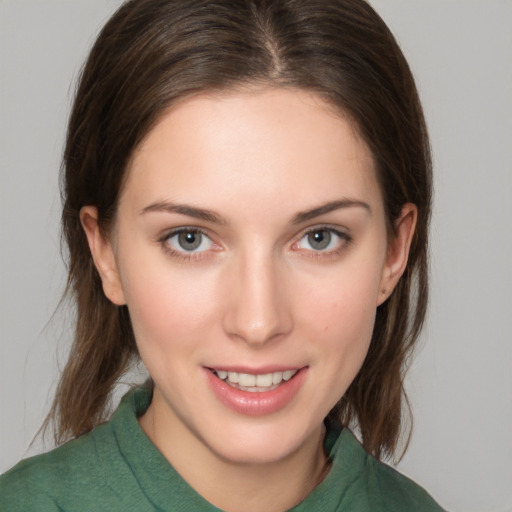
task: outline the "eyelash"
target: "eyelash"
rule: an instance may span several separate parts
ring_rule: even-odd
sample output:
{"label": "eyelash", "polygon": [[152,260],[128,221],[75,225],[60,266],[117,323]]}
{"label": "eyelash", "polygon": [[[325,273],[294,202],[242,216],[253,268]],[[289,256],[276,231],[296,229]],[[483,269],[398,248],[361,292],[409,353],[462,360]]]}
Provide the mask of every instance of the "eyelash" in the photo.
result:
{"label": "eyelash", "polygon": [[[300,236],[297,241],[292,244],[292,249],[303,253],[309,257],[318,258],[334,257],[340,254],[349,245],[353,242],[353,238],[347,233],[329,226],[323,226],[321,225],[306,229]],[[208,239],[210,246],[219,247],[204,230],[196,227],[185,227],[187,226],[171,230],[158,240],[164,251],[174,258],[184,261],[196,261],[206,257],[210,251],[210,247],[205,250],[195,252],[183,250],[173,249],[168,241],[184,233],[199,235],[203,237],[198,247],[204,243],[204,239]],[[339,239],[337,247],[327,250],[302,249],[298,247],[299,243],[311,234],[325,232],[335,236]],[[212,250],[220,250],[215,248]]]}
{"label": "eyelash", "polygon": [[[198,235],[207,239],[212,246],[218,246],[212,240],[210,236],[202,229],[195,227],[181,227],[168,232],[157,241],[162,245],[163,250],[171,256],[179,260],[186,261],[196,261],[205,257],[209,251],[207,250],[197,252],[187,251],[185,249],[181,250],[177,250],[171,247],[170,240],[184,233]],[[203,238],[201,244],[205,243]]]}
{"label": "eyelash", "polygon": [[[324,258],[335,257],[341,254],[347,247],[353,243],[353,239],[352,236],[345,232],[327,225],[322,225],[309,228],[303,232],[297,242],[294,243],[292,247],[302,252],[303,251],[308,257],[317,258]],[[305,249],[303,250],[298,246],[300,242],[310,235],[322,232],[326,232],[337,237],[339,239],[335,248],[324,250]]]}

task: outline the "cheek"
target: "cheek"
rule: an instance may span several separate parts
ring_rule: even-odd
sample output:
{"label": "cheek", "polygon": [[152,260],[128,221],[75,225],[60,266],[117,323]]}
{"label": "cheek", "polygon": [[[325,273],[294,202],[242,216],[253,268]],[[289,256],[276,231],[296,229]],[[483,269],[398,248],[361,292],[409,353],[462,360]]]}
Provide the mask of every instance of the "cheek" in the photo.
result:
{"label": "cheek", "polygon": [[379,274],[377,269],[366,268],[362,271],[353,271],[349,270],[336,273],[321,282],[317,281],[298,291],[300,306],[303,315],[309,319],[307,323],[321,329],[326,333],[345,333],[345,337],[349,335],[356,336],[359,332],[363,338],[368,337],[368,332],[372,332],[376,309],[376,302],[378,295]]}
{"label": "cheek", "polygon": [[[215,302],[211,296],[215,294],[214,283],[206,276],[200,277],[183,269],[177,270],[166,263],[158,260],[152,264],[147,262],[140,266],[132,264],[122,272],[122,282],[136,340],[142,355],[146,347],[159,350],[179,350],[183,347],[191,350],[204,336],[208,326],[212,324]],[[146,272],[139,272],[138,268],[146,268]]]}
{"label": "cheek", "polygon": [[323,339],[322,347],[328,360],[328,364],[336,371],[342,370],[343,377],[352,380],[362,364],[369,348],[375,321],[375,307],[371,307],[367,302],[356,304],[353,296],[348,297],[342,295],[339,300],[330,307],[317,312],[316,317],[323,329],[317,339]]}
{"label": "cheek", "polygon": [[324,282],[324,286],[311,286],[308,293],[301,295],[301,315],[302,329],[308,339],[313,341],[312,345],[316,357],[324,362],[322,373],[319,377],[332,394],[332,399],[335,403],[344,393],[356,375],[364,361],[370,344],[375,321],[376,309],[376,282],[379,274],[366,267],[366,272],[340,272],[337,278]]}

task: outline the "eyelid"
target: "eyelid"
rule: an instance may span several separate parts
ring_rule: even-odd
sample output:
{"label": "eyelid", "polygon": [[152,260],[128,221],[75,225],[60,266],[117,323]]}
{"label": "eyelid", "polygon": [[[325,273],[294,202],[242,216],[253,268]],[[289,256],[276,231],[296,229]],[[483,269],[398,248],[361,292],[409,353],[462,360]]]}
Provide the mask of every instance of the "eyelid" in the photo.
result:
{"label": "eyelid", "polygon": [[[193,226],[181,226],[167,230],[162,235],[158,237],[157,241],[161,245],[163,250],[172,257],[186,261],[198,260],[207,257],[211,251],[217,251],[221,250],[221,246],[217,243],[208,231],[200,227],[191,225]],[[211,245],[206,250],[196,251],[192,251],[180,250],[173,247],[168,243],[170,239],[185,232],[197,233],[208,239]]]}
{"label": "eyelid", "polygon": [[[192,225],[188,226],[180,226],[166,230],[162,235],[157,238],[157,242],[162,246],[162,249],[172,257],[186,261],[192,261],[210,257],[212,252],[218,252],[223,250],[222,245],[218,243],[208,230],[198,226]],[[342,228],[326,224],[320,224],[303,229],[294,239],[291,248],[293,252],[300,252],[312,257],[324,257],[335,256],[344,250],[353,242],[353,238],[348,229]],[[204,250],[196,251],[177,250],[167,243],[169,239],[178,235],[184,232],[191,232],[198,233],[210,240],[211,246]],[[320,249],[318,250],[299,247],[301,241],[310,234],[319,231],[327,231],[339,238],[339,241],[336,247],[329,249]]]}
{"label": "eyelid", "polygon": [[[292,246],[292,250],[303,251],[318,257],[331,255],[339,253],[341,251],[353,242],[353,236],[346,230],[341,229],[339,226],[334,227],[334,226],[326,224],[322,224],[309,227],[303,230],[298,236]],[[298,247],[298,245],[304,238],[310,234],[319,231],[327,231],[341,239],[338,247],[328,250],[324,250],[306,249]]]}

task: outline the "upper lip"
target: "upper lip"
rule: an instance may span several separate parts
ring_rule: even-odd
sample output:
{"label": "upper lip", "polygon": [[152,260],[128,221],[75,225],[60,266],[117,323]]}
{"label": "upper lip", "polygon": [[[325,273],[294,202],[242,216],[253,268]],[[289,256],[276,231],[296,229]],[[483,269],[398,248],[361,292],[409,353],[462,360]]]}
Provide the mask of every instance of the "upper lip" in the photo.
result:
{"label": "upper lip", "polygon": [[296,365],[268,365],[255,368],[256,367],[252,367],[240,365],[213,365],[211,366],[207,366],[208,369],[214,371],[223,371],[230,372],[243,373],[253,375],[262,375],[277,372],[282,372],[291,370],[293,371],[297,371],[305,367],[304,366]]}

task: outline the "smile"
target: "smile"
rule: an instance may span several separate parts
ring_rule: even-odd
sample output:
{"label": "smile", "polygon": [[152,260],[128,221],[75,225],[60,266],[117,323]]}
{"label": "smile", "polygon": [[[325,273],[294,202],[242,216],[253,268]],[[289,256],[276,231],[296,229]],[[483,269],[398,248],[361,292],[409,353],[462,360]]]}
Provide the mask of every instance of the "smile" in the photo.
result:
{"label": "smile", "polygon": [[204,373],[210,388],[219,401],[236,413],[252,416],[260,416],[275,413],[286,407],[295,400],[296,395],[300,392],[307,378],[309,367],[305,366],[297,369],[290,369],[261,373],[248,373],[231,369],[218,369],[203,367]]}
{"label": "smile", "polygon": [[213,370],[213,373],[220,379],[224,381],[233,388],[251,392],[264,392],[274,390],[283,382],[289,381],[297,372],[297,370],[278,371],[264,374],[251,374],[220,370]]}

